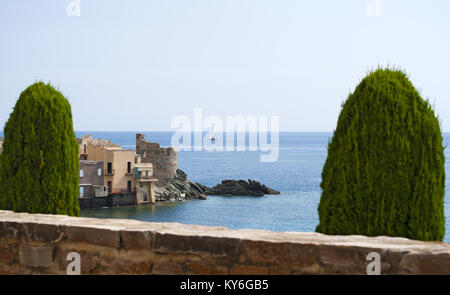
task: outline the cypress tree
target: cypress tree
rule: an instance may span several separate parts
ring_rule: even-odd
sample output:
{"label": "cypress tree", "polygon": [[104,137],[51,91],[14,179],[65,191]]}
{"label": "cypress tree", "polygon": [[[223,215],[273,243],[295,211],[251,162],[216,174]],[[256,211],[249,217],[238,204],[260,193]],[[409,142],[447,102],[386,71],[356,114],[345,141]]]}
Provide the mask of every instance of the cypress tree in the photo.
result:
{"label": "cypress tree", "polygon": [[328,146],[328,154],[322,173],[322,194],[318,209],[320,218],[316,231],[321,233],[345,235],[356,234],[371,236],[382,235],[404,237],[419,240],[435,240],[442,241],[445,233],[444,204],[443,200],[445,187],[444,150],[440,125],[429,102],[421,97],[404,72],[390,69],[378,69],[364,78],[343,104],[333,136]]}
{"label": "cypress tree", "polygon": [[79,177],[78,147],[73,128],[71,107],[67,99],[49,84],[39,82],[30,86],[22,92],[4,128],[4,135],[3,152],[0,156],[0,209],[21,212],[55,214],[61,214],[75,216],[79,216],[78,193]]}

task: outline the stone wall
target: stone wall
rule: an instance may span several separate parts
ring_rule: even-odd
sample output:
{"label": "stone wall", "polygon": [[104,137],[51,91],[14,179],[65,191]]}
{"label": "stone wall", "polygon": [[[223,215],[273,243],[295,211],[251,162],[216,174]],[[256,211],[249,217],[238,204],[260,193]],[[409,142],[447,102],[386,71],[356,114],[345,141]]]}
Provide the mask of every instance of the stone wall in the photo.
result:
{"label": "stone wall", "polygon": [[136,199],[136,193],[121,193],[119,194],[111,194],[106,197],[88,197],[78,198],[79,205],[81,209],[95,208],[108,207],[134,206],[137,204]]}
{"label": "stone wall", "polygon": [[368,252],[377,252],[381,256],[381,274],[450,274],[450,243],[412,241],[404,238],[352,236],[330,236],[314,233],[274,232],[255,230],[229,230],[223,227],[213,227],[167,223],[150,223],[131,220],[77,218],[58,215],[49,215],[18,213],[7,211],[0,211],[0,274],[65,274],[68,263],[67,255],[73,251],[79,253],[81,258],[81,274],[366,274]]}
{"label": "stone wall", "polygon": [[165,183],[176,176],[176,172],[178,168],[177,153],[173,147],[166,148],[162,148],[158,143],[147,142],[145,139],[145,135],[141,134],[136,134],[136,153],[140,155],[142,163],[152,163],[153,165],[154,177],[158,179],[160,183]]}
{"label": "stone wall", "polygon": [[[83,171],[83,176],[80,175],[79,182],[79,184],[83,184],[100,185],[100,186],[104,185],[104,172],[103,170],[104,166],[104,162],[102,161],[94,161],[80,160],[79,163],[80,167],[78,168]],[[100,171],[102,173],[99,173],[99,169]]]}
{"label": "stone wall", "polygon": [[[103,172],[104,163],[101,161],[94,161],[80,160],[79,162],[80,168],[79,166],[80,172],[79,182],[80,190],[80,198],[91,198],[95,197],[95,186],[104,186],[104,170]],[[81,195],[81,186],[84,190],[83,195]]]}

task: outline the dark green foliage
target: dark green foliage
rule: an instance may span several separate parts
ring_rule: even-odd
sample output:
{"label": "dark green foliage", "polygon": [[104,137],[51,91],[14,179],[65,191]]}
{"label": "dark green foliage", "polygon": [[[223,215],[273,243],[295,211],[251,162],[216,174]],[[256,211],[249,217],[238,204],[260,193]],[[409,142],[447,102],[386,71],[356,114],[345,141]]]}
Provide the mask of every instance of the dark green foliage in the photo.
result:
{"label": "dark green foliage", "polygon": [[317,232],[342,235],[357,234],[372,236],[386,235],[404,237],[420,240],[442,240],[445,233],[444,205],[443,201],[445,184],[444,155],[440,125],[428,101],[423,100],[405,74],[401,71],[386,69],[378,69],[363,79],[343,105],[333,137],[328,146],[328,156],[322,172],[322,194],[318,210],[320,222],[316,229]]}
{"label": "dark green foliage", "polygon": [[4,129],[3,153],[0,157],[0,209],[34,213],[62,214],[74,216],[79,216],[78,193],[79,176],[78,147],[73,128],[71,106],[65,97],[50,85],[40,82],[32,85],[22,92]]}

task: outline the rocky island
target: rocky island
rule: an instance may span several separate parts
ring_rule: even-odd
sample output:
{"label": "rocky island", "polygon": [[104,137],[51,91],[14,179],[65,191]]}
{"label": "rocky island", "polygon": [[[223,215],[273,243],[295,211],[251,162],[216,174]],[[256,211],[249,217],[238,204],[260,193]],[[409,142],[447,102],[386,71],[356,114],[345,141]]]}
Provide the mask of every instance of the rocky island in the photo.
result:
{"label": "rocky island", "polygon": [[194,183],[188,179],[186,174],[181,169],[177,169],[175,176],[166,182],[160,182],[155,185],[155,197],[156,201],[183,201],[189,199],[200,199],[207,200],[207,193],[204,186]]}
{"label": "rocky island", "polygon": [[156,184],[155,191],[156,201],[181,201],[189,199],[207,199],[207,195],[228,196],[250,196],[279,195],[282,193],[264,185],[259,182],[252,180],[225,180],[213,187],[208,187],[199,183],[194,183],[188,179],[186,174],[181,169],[177,169],[176,176],[171,179],[166,183]]}
{"label": "rocky island", "polygon": [[275,195],[279,195],[282,193],[266,186],[257,181],[248,179],[248,181],[242,180],[224,180],[219,184],[211,188],[203,186],[203,188],[208,195],[234,196],[254,196]]}

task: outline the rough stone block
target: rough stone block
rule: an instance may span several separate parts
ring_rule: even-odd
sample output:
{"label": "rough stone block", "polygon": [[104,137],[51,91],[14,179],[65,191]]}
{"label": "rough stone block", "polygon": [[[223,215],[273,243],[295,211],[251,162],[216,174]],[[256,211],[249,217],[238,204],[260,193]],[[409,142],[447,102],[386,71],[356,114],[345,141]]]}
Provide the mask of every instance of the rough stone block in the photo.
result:
{"label": "rough stone block", "polygon": [[148,273],[151,265],[151,262],[144,259],[140,261],[125,259],[114,257],[106,258],[108,257],[101,257],[99,260],[99,268],[105,269],[108,273],[121,274],[128,274],[143,275]]}
{"label": "rough stone block", "polygon": [[243,240],[242,245],[243,250],[240,258],[240,262],[250,264],[273,264],[281,266],[290,265],[290,266],[294,265],[298,267],[304,267],[306,268],[317,263],[318,257],[318,251],[317,246],[309,244],[278,243],[259,241]]}
{"label": "rough stone block", "polygon": [[53,246],[39,246],[19,245],[19,263],[24,266],[33,267],[50,267],[52,263],[53,259]]}
{"label": "rough stone block", "polygon": [[121,231],[120,236],[121,234],[121,239],[124,247],[127,249],[149,249],[151,244],[151,236],[149,232],[145,231]]}
{"label": "rough stone block", "polygon": [[433,254],[429,253],[421,253],[413,252],[404,255],[400,262],[400,274],[413,274],[436,275],[450,275],[450,252],[445,252]]}
{"label": "rough stone block", "polygon": [[53,243],[61,240],[64,234],[64,229],[60,226],[55,225],[51,224],[31,223],[22,223],[21,231],[27,241],[36,241],[45,243],[49,242]]}
{"label": "rough stone block", "polygon": [[216,265],[210,265],[200,262],[187,262],[185,265],[187,270],[186,274],[191,275],[224,275],[228,274],[228,268],[224,266]]}
{"label": "rough stone block", "polygon": [[67,237],[67,241],[70,242],[82,243],[91,244],[108,247],[115,248],[119,248],[120,240],[120,232],[116,230],[104,229],[92,227],[78,227],[73,226],[65,228],[65,233]]}
{"label": "rough stone block", "polygon": [[158,250],[178,251],[185,252],[205,252],[214,255],[226,255],[232,258],[237,257],[239,251],[241,246],[241,240],[233,238],[228,238],[205,236],[190,236],[167,234],[163,234],[155,233],[155,240],[153,245],[153,249]]}
{"label": "rough stone block", "polygon": [[201,263],[191,262],[187,262],[186,265],[187,271],[188,269],[187,274],[194,275],[210,275],[214,273],[214,271],[213,267]]}
{"label": "rough stone block", "polygon": [[283,267],[279,266],[271,266],[270,269],[269,274],[272,275],[289,275],[290,273],[289,267],[287,266]]}
{"label": "rough stone block", "polygon": [[164,263],[161,263],[154,265],[151,272],[152,274],[161,275],[180,275],[184,274],[182,269],[180,265],[174,263],[168,262]]}
{"label": "rough stone block", "polygon": [[1,222],[0,225],[0,237],[5,238],[19,238],[20,233],[21,223],[19,222]]}
{"label": "rough stone block", "polygon": [[8,264],[0,263],[0,275],[31,275],[33,269],[32,269],[28,267],[24,267],[17,264]]}
{"label": "rough stone block", "polygon": [[331,245],[319,245],[320,258],[321,262],[325,266],[327,273],[342,274],[367,274],[367,265],[371,262],[366,260],[367,254],[374,250],[357,247],[346,247]]}
{"label": "rough stone block", "polygon": [[269,268],[265,266],[244,265],[243,265],[236,265],[230,269],[230,274],[233,275],[267,275],[269,272]]}
{"label": "rough stone block", "polygon": [[8,246],[6,242],[2,241],[0,241],[0,262],[8,263],[13,262],[14,258],[10,251]]}

